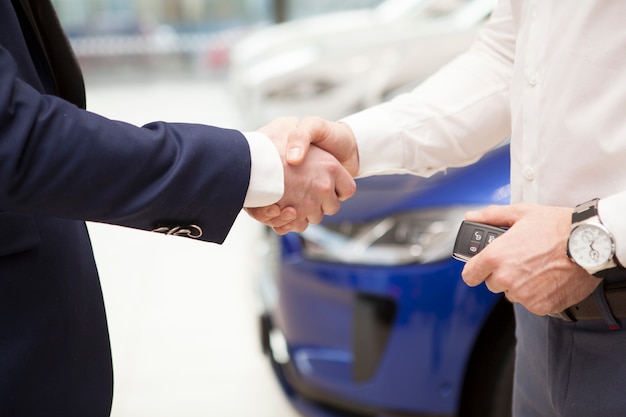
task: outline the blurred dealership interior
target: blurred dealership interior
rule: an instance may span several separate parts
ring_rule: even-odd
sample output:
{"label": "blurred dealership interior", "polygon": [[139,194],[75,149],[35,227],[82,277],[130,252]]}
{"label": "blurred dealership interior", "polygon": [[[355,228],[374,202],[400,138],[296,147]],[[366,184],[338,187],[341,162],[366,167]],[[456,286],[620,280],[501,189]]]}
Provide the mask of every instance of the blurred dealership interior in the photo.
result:
{"label": "blurred dealership interior", "polygon": [[100,73],[110,75],[109,70],[143,72],[147,69],[152,72],[169,73],[171,69],[204,74],[223,73],[228,66],[228,54],[230,49],[239,39],[256,29],[276,23],[313,15],[337,11],[370,7],[380,4],[381,0],[151,0],[52,0],[60,19],[87,76]]}
{"label": "blurred dealership interior", "polygon": [[64,26],[71,36],[86,36],[100,34],[117,34],[135,32],[156,23],[170,25],[177,30],[184,31],[216,30],[230,26],[288,19],[315,14],[355,8],[370,7],[380,4],[382,0],[345,0],[341,1],[331,0],[52,0]]}

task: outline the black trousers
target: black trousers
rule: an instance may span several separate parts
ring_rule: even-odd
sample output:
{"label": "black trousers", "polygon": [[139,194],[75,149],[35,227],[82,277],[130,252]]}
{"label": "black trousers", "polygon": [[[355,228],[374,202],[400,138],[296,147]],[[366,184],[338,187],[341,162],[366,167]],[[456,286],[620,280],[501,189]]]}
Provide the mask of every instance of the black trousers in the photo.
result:
{"label": "black trousers", "polygon": [[621,326],[621,330],[610,330],[605,321],[595,320],[567,322],[558,318],[537,316],[528,312],[524,307],[516,304],[515,309],[517,324],[516,332],[517,340],[517,351],[513,406],[513,417],[626,417],[626,320],[616,319]]}

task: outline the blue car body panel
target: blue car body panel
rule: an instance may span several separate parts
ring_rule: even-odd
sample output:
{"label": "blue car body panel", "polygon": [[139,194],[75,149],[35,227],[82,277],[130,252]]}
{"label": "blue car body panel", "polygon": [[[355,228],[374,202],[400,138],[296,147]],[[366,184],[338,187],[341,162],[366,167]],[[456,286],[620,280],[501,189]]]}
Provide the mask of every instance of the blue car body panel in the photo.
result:
{"label": "blue car body panel", "polygon": [[505,145],[494,150],[472,165],[460,168],[452,168],[428,178],[406,175],[399,175],[370,177],[358,180],[358,189],[356,195],[342,204],[342,208],[337,214],[325,218],[324,223],[335,223],[347,220],[355,222],[364,221],[412,210],[465,205],[509,204],[510,195],[509,176],[510,159],[509,154],[509,146]]}
{"label": "blue car body panel", "polygon": [[[281,331],[287,342],[291,359],[290,378],[285,378],[285,369],[274,362],[277,374],[294,406],[305,416],[332,417],[354,415],[341,413],[341,407],[327,408],[307,399],[299,390],[303,385],[357,409],[381,410],[374,415],[454,415],[458,410],[466,368],[476,340],[484,323],[500,297],[491,293],[483,285],[473,289],[463,283],[460,277],[463,264],[451,258],[436,263],[393,266],[349,265],[304,259],[299,234],[290,234],[281,238],[279,276],[275,277],[280,294],[276,308],[269,312],[273,326]],[[366,221],[400,213],[423,209],[509,203],[509,146],[502,146],[469,167],[451,169],[427,179],[410,176],[374,177],[360,180],[357,194],[345,203],[338,214],[325,219],[325,223]],[[365,378],[355,378],[355,365],[359,341],[355,332],[359,318],[355,312],[355,302],[362,296],[388,301],[393,307],[390,330],[386,336],[375,369]]]}

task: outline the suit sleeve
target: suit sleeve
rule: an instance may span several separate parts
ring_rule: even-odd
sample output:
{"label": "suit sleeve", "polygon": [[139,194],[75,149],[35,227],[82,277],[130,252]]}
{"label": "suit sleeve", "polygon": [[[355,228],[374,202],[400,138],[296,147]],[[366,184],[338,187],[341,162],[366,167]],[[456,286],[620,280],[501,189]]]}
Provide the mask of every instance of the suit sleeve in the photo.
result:
{"label": "suit sleeve", "polygon": [[222,243],[243,205],[250,177],[250,151],[244,136],[238,131],[202,125],[157,122],[141,127],[107,119],[79,108],[57,97],[40,93],[18,78],[14,60],[8,52],[0,47],[0,210],[108,223],[148,230],[184,230],[190,224],[203,231],[201,240]]}

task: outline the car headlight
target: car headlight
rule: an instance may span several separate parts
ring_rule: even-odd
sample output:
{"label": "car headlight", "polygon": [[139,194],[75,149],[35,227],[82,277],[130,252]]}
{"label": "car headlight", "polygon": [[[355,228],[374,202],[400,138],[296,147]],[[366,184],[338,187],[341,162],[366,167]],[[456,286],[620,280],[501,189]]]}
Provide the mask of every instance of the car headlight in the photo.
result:
{"label": "car headlight", "polygon": [[301,234],[304,254],[306,258],[353,264],[386,265],[399,265],[417,263],[430,263],[450,258],[460,224],[466,212],[478,208],[465,206],[440,209],[415,211],[391,216],[365,223],[344,222],[331,225],[311,225]]}

